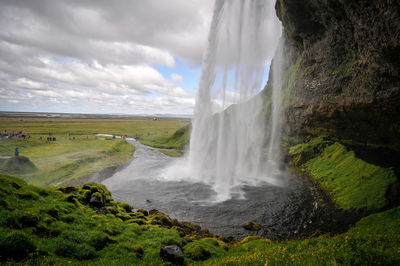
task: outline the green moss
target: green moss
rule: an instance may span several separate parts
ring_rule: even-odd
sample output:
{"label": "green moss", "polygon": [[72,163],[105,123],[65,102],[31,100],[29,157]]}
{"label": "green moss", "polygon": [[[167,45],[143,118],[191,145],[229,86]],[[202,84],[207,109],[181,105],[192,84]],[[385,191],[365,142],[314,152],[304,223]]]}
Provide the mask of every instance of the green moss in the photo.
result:
{"label": "green moss", "polygon": [[185,248],[185,255],[193,260],[205,260],[211,257],[211,253],[204,247],[198,243],[192,243],[186,247]]}
{"label": "green moss", "polygon": [[29,253],[33,253],[36,249],[35,244],[30,240],[29,236],[22,232],[18,231],[14,231],[4,236],[0,237],[0,260],[12,259],[19,260],[23,259],[28,256]]}
{"label": "green moss", "polygon": [[120,206],[127,212],[131,212],[133,208],[132,206],[131,206],[127,203],[121,203]]}
{"label": "green moss", "polygon": [[33,191],[22,191],[20,192],[16,192],[14,193],[18,198],[28,200],[38,200],[40,198],[39,194]]}
{"label": "green moss", "polygon": [[219,240],[212,238],[205,238],[203,239],[194,241],[184,246],[184,254],[189,258],[194,261],[205,260],[213,256],[220,256],[225,254],[227,250],[227,245],[223,242]]}
{"label": "green moss", "polygon": [[351,70],[353,66],[357,61],[358,60],[352,60],[354,61],[346,62],[345,62],[340,65],[334,69],[331,70],[330,74],[333,75],[337,75],[337,74]]}
{"label": "green moss", "polygon": [[73,243],[64,240],[62,244],[56,246],[55,250],[55,254],[62,257],[73,258],[77,259],[78,260],[86,260],[94,258],[96,256],[96,252],[94,248],[86,245]]}
{"label": "green moss", "polygon": [[332,141],[324,136],[320,136],[312,139],[306,143],[296,145],[289,148],[289,153],[292,157],[292,163],[297,166],[299,166],[311,159],[312,159],[319,155],[327,145],[332,144]]}
{"label": "green moss", "polygon": [[267,239],[264,239],[262,237],[258,236],[247,236],[243,238],[239,243],[241,245],[245,244],[251,241],[263,239],[264,240],[262,241],[266,241],[270,243],[271,243],[273,242]]}
{"label": "green moss", "polygon": [[[282,96],[281,101],[282,106],[289,106],[294,104],[294,95],[293,91],[296,85],[296,76],[300,66],[302,59],[302,58],[299,54],[296,63],[289,68],[285,73],[283,77],[281,93]],[[281,3],[283,2],[282,0]]]}
{"label": "green moss", "polygon": [[33,211],[24,211],[20,217],[18,223],[23,227],[33,227],[37,225],[40,219],[39,218],[39,213],[35,210]]}
{"label": "green moss", "polygon": [[144,248],[143,244],[139,244],[141,243],[138,244],[133,247],[133,250],[135,254],[138,258],[142,258],[144,254]]}
{"label": "green moss", "polygon": [[325,136],[312,139],[308,142],[294,146],[289,149],[293,164],[306,172],[314,181],[318,182],[321,186],[331,197],[338,207],[346,210],[357,209],[367,209],[372,210],[384,207],[387,203],[385,196],[387,190],[390,184],[396,181],[396,177],[393,170],[380,167],[368,163],[356,157],[353,151],[347,151],[346,147]]}
{"label": "green moss", "polygon": [[366,208],[367,209],[378,209],[384,207],[387,203],[385,196],[388,186],[396,180],[394,173],[391,169],[387,169],[367,163],[360,159],[356,158],[354,152],[346,150],[344,146],[338,143],[335,143],[325,148],[321,155],[307,162],[305,166],[312,178],[320,183],[322,187],[328,191],[332,196],[336,204],[345,210]]}

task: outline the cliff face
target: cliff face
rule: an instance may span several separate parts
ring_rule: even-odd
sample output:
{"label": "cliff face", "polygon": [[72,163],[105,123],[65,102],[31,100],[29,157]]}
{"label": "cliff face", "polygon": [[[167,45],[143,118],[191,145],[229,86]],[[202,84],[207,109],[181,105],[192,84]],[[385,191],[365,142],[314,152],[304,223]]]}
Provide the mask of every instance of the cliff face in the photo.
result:
{"label": "cliff face", "polygon": [[288,49],[288,71],[286,75],[286,92],[285,123],[284,130],[287,135],[318,134],[330,134],[341,138],[390,146],[400,150],[400,2],[396,0],[357,0],[353,1],[337,0],[276,0],[276,11],[283,25]]}

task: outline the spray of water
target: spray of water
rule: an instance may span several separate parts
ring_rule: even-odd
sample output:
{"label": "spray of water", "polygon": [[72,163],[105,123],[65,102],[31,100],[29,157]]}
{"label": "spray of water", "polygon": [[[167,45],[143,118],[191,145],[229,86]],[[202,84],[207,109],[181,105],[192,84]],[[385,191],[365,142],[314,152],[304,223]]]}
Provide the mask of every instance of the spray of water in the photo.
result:
{"label": "spray of water", "polygon": [[[270,47],[276,47],[280,33],[280,25],[276,18],[273,0],[254,0],[250,1],[238,0],[216,0],[208,41],[208,47],[203,58],[202,71],[196,103],[190,142],[190,151],[187,160],[187,171],[186,175],[193,179],[211,184],[213,188],[217,193],[217,201],[227,200],[234,195],[241,195],[241,188],[243,184],[256,185],[260,182],[266,182],[273,183],[277,181],[275,177],[278,172],[276,162],[279,157],[280,127],[280,95],[281,65],[279,56],[275,55],[273,66],[273,79],[272,106],[267,107],[263,98],[258,94],[262,88],[267,64],[274,52]],[[274,38],[267,39],[268,31],[274,31]]]}

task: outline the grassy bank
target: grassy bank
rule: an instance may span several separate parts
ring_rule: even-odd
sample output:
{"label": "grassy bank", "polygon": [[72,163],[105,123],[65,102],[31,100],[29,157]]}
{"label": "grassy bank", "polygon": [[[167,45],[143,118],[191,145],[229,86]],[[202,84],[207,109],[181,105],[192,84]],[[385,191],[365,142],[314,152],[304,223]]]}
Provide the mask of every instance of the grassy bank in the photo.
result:
{"label": "grassy bank", "polygon": [[308,142],[291,147],[289,153],[295,166],[299,168],[303,171],[323,189],[330,195],[336,206],[345,210],[365,209],[370,210],[376,210],[386,206],[388,202],[385,196],[390,185],[396,181],[396,177],[392,169],[380,167],[366,162],[356,157],[354,152],[348,149],[343,145],[326,137],[317,137]]}
{"label": "grassy bank", "polygon": [[173,157],[178,157],[182,156],[182,153],[178,151],[174,150],[159,149],[158,151],[168,156]]}
{"label": "grassy bank", "polygon": [[185,148],[189,141],[191,125],[189,124],[175,131],[171,136],[157,137],[158,136],[151,138],[144,139],[140,139],[141,143],[146,145],[158,148],[171,149],[176,149],[181,150]]}
{"label": "grassy bank", "polygon": [[[97,139],[93,136],[68,140],[57,135],[57,141],[48,141],[32,138],[25,140],[11,139],[3,140],[0,146],[0,155],[8,155],[12,154],[15,147],[20,147],[21,155],[30,159],[37,169],[34,171],[23,171],[23,169],[11,169],[0,166],[0,170],[20,177],[32,184],[39,185],[53,185],[62,182],[87,176],[92,173],[100,171],[105,168],[120,165],[130,161],[135,147],[123,140],[113,139]],[[6,162],[11,159],[1,160]]]}
{"label": "grassy bank", "polygon": [[162,246],[174,244],[182,247],[185,263],[192,265],[308,265],[343,264],[395,265],[400,263],[400,207],[396,208],[364,218],[346,233],[334,236],[325,235],[310,239],[275,242],[257,237],[247,237],[239,242],[225,242],[224,237],[216,238],[192,223],[180,223],[155,210],[150,211],[142,210],[133,211],[131,206],[113,200],[105,186],[92,183],[88,186],[42,188],[29,185],[19,179],[8,176],[0,175],[0,252],[0,259],[5,265],[26,264],[40,265],[44,264],[101,265],[109,264],[128,265],[164,265],[159,253]]}

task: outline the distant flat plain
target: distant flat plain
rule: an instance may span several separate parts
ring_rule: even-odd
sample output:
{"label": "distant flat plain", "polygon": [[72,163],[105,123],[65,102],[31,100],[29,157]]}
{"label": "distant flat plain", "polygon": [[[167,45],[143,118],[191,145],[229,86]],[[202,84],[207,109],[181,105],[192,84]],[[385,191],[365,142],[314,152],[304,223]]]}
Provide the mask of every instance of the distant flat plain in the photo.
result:
{"label": "distant flat plain", "polygon": [[[107,168],[124,164],[131,160],[134,150],[133,146],[122,139],[107,137],[96,136],[97,133],[121,136],[126,136],[148,140],[169,137],[178,129],[190,123],[189,118],[165,118],[116,116],[98,115],[71,116],[65,115],[60,116],[42,113],[37,118],[29,112],[29,115],[19,114],[15,116],[0,116],[0,134],[23,131],[30,135],[30,138],[25,139],[14,137],[10,139],[3,137],[0,144],[0,156],[12,156],[16,147],[20,147],[20,156],[28,157],[39,170],[29,173],[7,172],[7,169],[0,169],[0,171],[20,177],[30,183],[37,185],[53,185],[84,177]],[[56,137],[56,141],[46,141],[49,136]]]}

